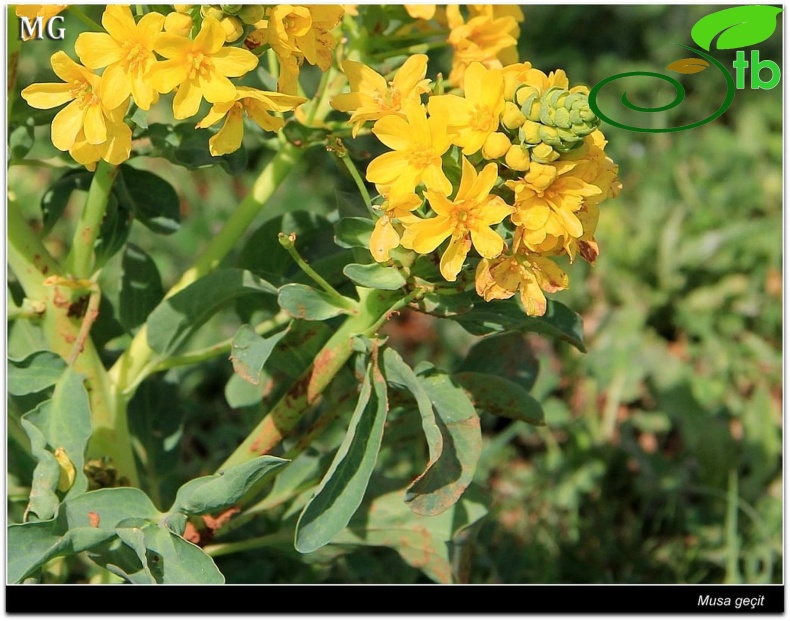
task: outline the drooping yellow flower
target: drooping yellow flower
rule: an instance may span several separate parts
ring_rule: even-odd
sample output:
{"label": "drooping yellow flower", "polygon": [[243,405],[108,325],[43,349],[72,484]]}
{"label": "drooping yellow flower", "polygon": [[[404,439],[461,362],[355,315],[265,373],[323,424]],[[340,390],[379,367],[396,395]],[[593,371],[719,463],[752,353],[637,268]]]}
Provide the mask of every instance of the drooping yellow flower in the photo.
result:
{"label": "drooping yellow flower", "polygon": [[505,101],[503,95],[503,80],[499,70],[488,70],[481,63],[475,62],[469,65],[464,76],[464,97],[450,94],[431,97],[428,103],[428,111],[432,114],[441,109],[448,115],[449,130],[456,133],[454,143],[462,148],[465,155],[470,155],[480,150],[488,137],[498,128],[500,115],[504,109]]}
{"label": "drooping yellow flower", "polygon": [[[50,19],[63,11],[69,5],[15,5],[15,13],[17,17],[26,18],[32,26],[37,18],[42,18],[41,23],[42,30],[46,28]],[[32,37],[25,32],[22,33],[23,40],[28,40]]]}
{"label": "drooping yellow flower", "polygon": [[334,109],[345,112],[353,111],[349,121],[354,124],[351,135],[355,138],[359,130],[365,122],[379,119],[387,115],[396,114],[405,118],[405,106],[420,103],[420,95],[430,91],[430,80],[426,79],[428,56],[421,54],[410,56],[395,73],[392,80],[387,82],[385,78],[364,64],[349,60],[343,61],[343,68],[349,80],[351,92],[337,95],[332,98],[331,104]]}
{"label": "drooping yellow flower", "polygon": [[462,177],[456,197],[451,201],[441,193],[429,190],[425,194],[436,217],[407,224],[403,245],[421,254],[430,253],[449,237],[451,241],[440,259],[440,270],[445,280],[455,281],[472,246],[485,258],[495,258],[505,249],[504,239],[489,227],[500,222],[514,210],[502,198],[491,193],[497,178],[497,166],[493,163],[487,164],[479,175],[466,158],[462,156]]}
{"label": "drooping yellow flower", "polygon": [[184,119],[196,114],[203,98],[212,103],[232,101],[236,95],[236,88],[228,78],[241,76],[257,66],[258,58],[248,50],[223,46],[225,39],[224,31],[216,19],[208,17],[203,20],[200,31],[194,40],[178,35],[165,32],[157,34],[154,50],[168,60],[154,63],[148,74],[149,83],[160,93],[167,93],[177,88],[177,92],[173,102],[173,111],[175,119]]}
{"label": "drooping yellow flower", "polygon": [[457,5],[448,5],[447,10],[448,21],[451,31],[448,40],[454,51],[452,69],[448,80],[452,85],[459,86],[463,83],[463,76],[470,63],[479,62],[489,68],[501,68],[503,64],[499,57],[502,52],[516,46],[517,37],[511,33],[518,32],[518,25],[514,16],[493,17],[493,14],[480,14],[465,22]]}
{"label": "drooping yellow flower", "polygon": [[436,4],[403,4],[404,7],[411,18],[418,19],[429,20],[433,18],[436,12]]}
{"label": "drooping yellow flower", "polygon": [[381,207],[384,213],[376,222],[368,245],[372,255],[377,262],[386,262],[389,258],[389,252],[400,245],[401,235],[392,222],[397,221],[403,224],[419,221],[419,217],[412,212],[423,204],[423,199],[415,193],[407,194],[393,200],[390,196],[390,192],[388,187],[376,185],[377,189],[381,195],[385,197],[385,201]]}
{"label": "drooping yellow flower", "polygon": [[155,38],[161,31],[166,17],[156,12],[147,13],[136,24],[128,5],[108,5],[102,16],[102,24],[108,33],[80,33],[75,44],[75,51],[84,65],[92,70],[107,67],[102,76],[99,94],[107,107],[112,110],[131,95],[140,109],[147,110],[158,98],[158,94],[145,76],[156,61],[153,51]]}
{"label": "drooping yellow flower", "polygon": [[238,86],[236,90],[236,95],[233,100],[214,104],[207,116],[196,125],[197,128],[207,128],[225,118],[225,122],[220,130],[208,141],[211,155],[218,156],[236,151],[241,145],[243,137],[243,119],[244,113],[264,130],[275,132],[283,127],[285,120],[270,113],[290,111],[305,102],[305,98],[275,92],[263,91],[248,87]]}
{"label": "drooping yellow flower", "polygon": [[558,266],[549,259],[536,254],[527,254],[515,253],[490,260],[485,258],[478,264],[475,279],[477,293],[487,301],[510,298],[518,291],[526,313],[531,316],[542,316],[546,313],[547,304],[544,292],[552,293],[568,288],[568,277]]}
{"label": "drooping yellow flower", "polygon": [[373,128],[373,132],[381,142],[394,150],[376,157],[369,165],[367,171],[367,179],[373,183],[389,186],[391,199],[398,201],[405,195],[412,194],[419,183],[423,183],[430,189],[449,195],[453,186],[442,169],[442,156],[450,147],[452,140],[452,134],[448,134],[447,117],[440,112],[427,118],[425,107],[415,104],[406,107],[406,119],[393,115],[386,116],[378,120]]}
{"label": "drooping yellow flower", "polygon": [[305,60],[325,71],[329,69],[336,42],[330,31],[337,26],[344,13],[344,5],[293,5],[286,4],[273,6],[267,14],[267,18],[255,24],[255,29],[246,39],[245,44],[250,50],[267,44],[274,50],[280,62],[280,76],[278,82],[278,91],[290,94],[296,94],[300,66]]}
{"label": "drooping yellow flower", "polygon": [[71,149],[80,131],[84,131],[86,142],[96,145],[107,141],[107,125],[106,118],[110,112],[106,109],[97,93],[100,78],[88,69],[72,60],[64,51],[58,51],[50,58],[53,71],[64,83],[45,83],[31,84],[20,93],[30,106],[41,109],[49,109],[71,102],[55,116],[51,125],[51,133],[53,145],[60,150],[67,151]]}
{"label": "drooping yellow flower", "polygon": [[585,199],[600,194],[601,189],[584,181],[573,173],[574,163],[558,161],[547,164],[532,163],[528,173],[520,179],[506,182],[507,186],[514,190],[516,210],[512,217],[513,222],[524,229],[523,238],[524,246],[533,251],[542,250],[541,245],[551,236],[562,239],[566,250],[574,239],[581,238],[584,233],[583,225],[576,214],[581,208]]}

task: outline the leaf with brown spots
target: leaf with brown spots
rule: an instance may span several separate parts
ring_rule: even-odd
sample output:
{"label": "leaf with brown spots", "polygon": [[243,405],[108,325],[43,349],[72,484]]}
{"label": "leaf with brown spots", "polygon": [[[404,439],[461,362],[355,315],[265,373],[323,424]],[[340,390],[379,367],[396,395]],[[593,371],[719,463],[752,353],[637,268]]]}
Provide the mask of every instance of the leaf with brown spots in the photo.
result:
{"label": "leaf with brown spots", "polygon": [[251,384],[256,385],[260,384],[260,377],[263,367],[277,344],[287,332],[283,331],[267,338],[258,335],[252,327],[245,324],[240,327],[233,339],[230,358],[233,364],[234,372]]}

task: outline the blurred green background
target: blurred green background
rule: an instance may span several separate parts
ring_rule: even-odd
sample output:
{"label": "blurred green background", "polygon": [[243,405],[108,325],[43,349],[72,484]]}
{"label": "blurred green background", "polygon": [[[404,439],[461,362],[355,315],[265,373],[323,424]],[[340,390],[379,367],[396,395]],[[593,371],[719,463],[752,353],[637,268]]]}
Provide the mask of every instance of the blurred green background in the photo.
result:
{"label": "blurred green background", "polygon": [[[491,508],[473,547],[471,583],[765,583],[782,581],[782,86],[769,91],[740,90],[724,117],[694,130],[667,134],[637,133],[601,126],[609,141],[607,152],[619,165],[623,189],[620,198],[603,203],[597,236],[602,254],[593,268],[580,260],[570,266],[571,289],[555,297],[583,315],[588,354],[539,336],[526,337],[541,368],[533,394],[544,404],[548,426],[540,428],[483,415],[485,450],[475,481],[490,492]],[[565,6],[525,6],[519,57],[546,71],[564,68],[573,84],[592,85],[613,74],[633,70],[662,71],[669,63],[689,55],[675,44],[691,45],[690,29],[697,20],[722,6]],[[178,459],[166,488],[215,469],[261,414],[261,406],[233,393],[231,364],[223,356],[206,364],[174,370],[142,392],[136,407],[155,408],[158,400],[180,411]],[[245,193],[268,153],[252,148],[248,173],[232,179],[220,169],[189,173],[162,161],[132,161],[168,178],[182,197],[182,229],[171,238],[155,238],[136,224],[129,239],[154,257],[167,289]],[[287,546],[218,558],[228,582],[421,582],[427,579],[390,550],[363,548],[344,555],[318,554],[305,559]],[[330,216],[339,204],[359,203],[350,177],[320,148],[309,154],[267,207],[256,226],[284,212],[303,209]],[[446,370],[456,367],[476,339],[451,322],[406,311],[385,330],[410,363],[428,358]],[[712,71],[681,78],[687,89],[686,103],[655,122],[675,125],[704,117],[723,100],[721,78]],[[59,172],[19,166],[8,179],[33,220],[44,188]],[[240,319],[230,310],[199,331],[190,350],[233,335]],[[47,54],[23,48],[18,87],[47,76]],[[628,86],[632,101],[657,104],[664,93],[648,80]],[[761,56],[782,64],[781,18],[778,31],[759,48]],[[407,454],[385,457],[380,465],[383,476],[408,473]],[[103,287],[112,301],[119,268],[118,256],[107,266]],[[9,338],[9,351],[29,347],[30,335],[15,327]],[[68,220],[51,234],[48,245],[58,255],[60,240],[71,238]],[[54,155],[44,133],[30,157]],[[339,440],[338,425],[321,441],[330,455]],[[247,528],[266,534],[276,523],[262,519]],[[714,52],[730,68],[735,51]],[[441,51],[432,59],[434,68],[449,68]],[[368,143],[349,144],[357,155]]]}

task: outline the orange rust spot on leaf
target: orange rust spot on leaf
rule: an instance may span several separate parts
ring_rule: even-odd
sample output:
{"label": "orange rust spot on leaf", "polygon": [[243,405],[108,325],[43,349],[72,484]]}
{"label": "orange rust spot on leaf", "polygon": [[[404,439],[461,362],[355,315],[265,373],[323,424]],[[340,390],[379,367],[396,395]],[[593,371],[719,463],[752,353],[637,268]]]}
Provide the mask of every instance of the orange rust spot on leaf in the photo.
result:
{"label": "orange rust spot on leaf", "polygon": [[100,517],[98,513],[94,512],[88,512],[89,522],[90,522],[90,526],[94,528],[98,528],[100,523]]}

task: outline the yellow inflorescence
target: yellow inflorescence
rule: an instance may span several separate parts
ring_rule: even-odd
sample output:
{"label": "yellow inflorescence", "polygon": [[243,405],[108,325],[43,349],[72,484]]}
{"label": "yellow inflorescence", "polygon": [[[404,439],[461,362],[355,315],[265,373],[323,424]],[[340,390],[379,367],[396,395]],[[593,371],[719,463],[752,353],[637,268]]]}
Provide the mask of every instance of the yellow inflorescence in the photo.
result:
{"label": "yellow inflorescence", "polygon": [[[477,293],[487,301],[512,297],[518,294],[528,315],[544,315],[547,305],[545,294],[568,288],[568,277],[553,259],[565,254],[572,262],[578,254],[593,263],[599,252],[594,236],[600,202],[619,193],[617,167],[604,151],[606,140],[597,128],[599,121],[587,105],[587,89],[580,87],[570,88],[566,74],[560,70],[547,75],[526,62],[501,65],[500,56],[505,47],[494,43],[494,32],[510,32],[517,21],[514,15],[499,16],[482,11],[463,25],[491,35],[478,37],[477,49],[487,49],[488,60],[458,61],[459,88],[448,94],[429,93],[424,69],[428,57],[412,55],[389,82],[373,70],[358,63],[346,63],[352,90],[333,99],[335,109],[350,112],[355,134],[366,122],[376,120],[371,132],[391,150],[373,159],[367,170],[367,180],[375,184],[383,198],[382,211],[371,238],[370,249],[377,262],[389,261],[389,252],[399,246],[427,255],[447,242],[440,259],[440,272],[447,281],[455,281],[473,249],[479,257],[475,277]],[[450,24],[454,23],[457,8],[447,7]],[[460,176],[460,180],[455,190],[449,178]]]}
{"label": "yellow inflorescence", "polygon": [[[53,145],[93,171],[99,159],[117,165],[131,157],[132,130],[125,120],[132,103],[146,112],[161,96],[175,91],[172,108],[175,119],[195,117],[203,100],[213,104],[209,114],[196,125],[205,128],[225,120],[220,130],[210,140],[210,152],[217,157],[240,148],[243,135],[243,119],[245,115],[267,132],[280,130],[284,120],[274,114],[293,110],[307,100],[296,94],[299,69],[304,60],[327,71],[336,40],[330,31],[339,23],[344,11],[341,5],[300,6],[296,5],[176,5],[168,16],[152,11],[135,20],[129,5],[108,5],[101,18],[105,32],[81,33],[74,47],[80,64],[60,50],[51,57],[52,69],[63,82],[34,84],[22,90],[22,96],[33,108],[48,109],[68,104],[54,117],[51,128]],[[259,58],[252,50],[272,48],[281,65],[277,93],[234,84],[232,78],[241,78],[258,66]],[[227,45],[241,39],[245,25],[250,32],[242,47]],[[17,14],[34,14],[37,7]]]}

